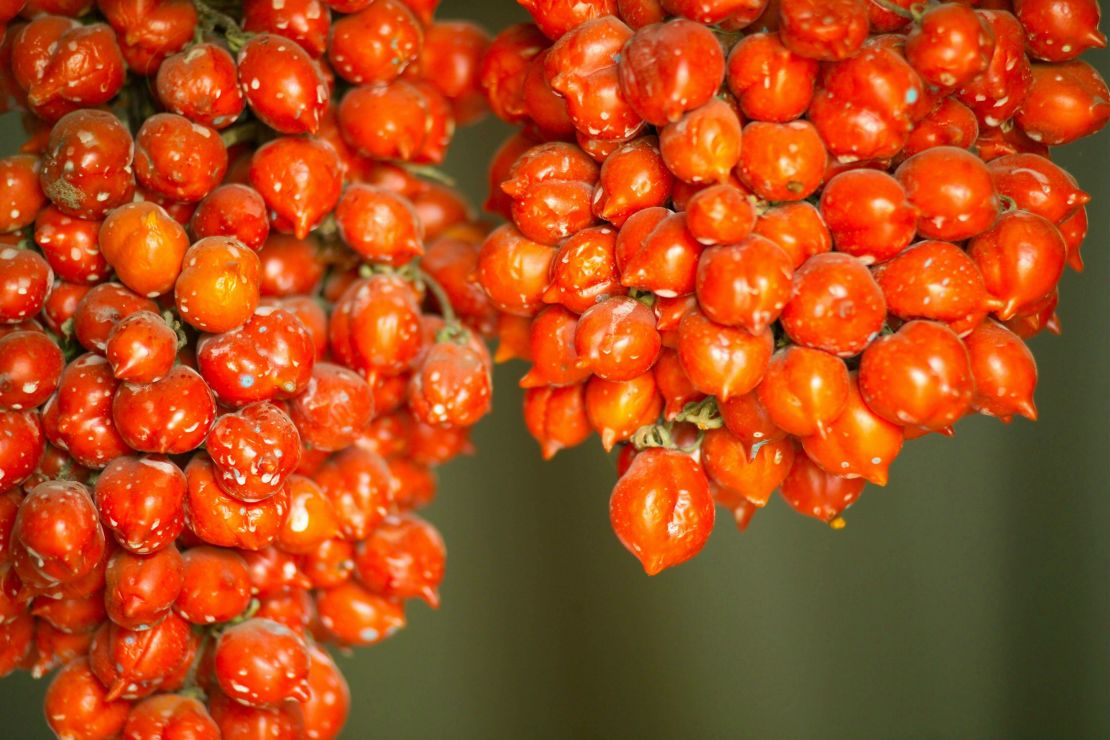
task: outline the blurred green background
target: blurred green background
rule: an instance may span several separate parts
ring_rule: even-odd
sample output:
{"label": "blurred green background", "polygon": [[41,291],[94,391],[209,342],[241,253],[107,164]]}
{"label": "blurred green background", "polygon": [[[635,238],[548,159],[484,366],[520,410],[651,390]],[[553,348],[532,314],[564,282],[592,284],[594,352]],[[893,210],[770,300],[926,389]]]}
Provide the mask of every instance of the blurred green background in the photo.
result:
{"label": "blurred green background", "polygon": [[[609,531],[606,505],[616,470],[595,441],[544,465],[520,418],[519,365],[499,368],[495,412],[475,433],[479,454],[442,468],[439,500],[426,512],[450,544],[449,568],[439,612],[413,605],[408,628],[378,647],[339,658],[353,691],[353,712],[344,738],[1110,738],[1110,250],[1110,131],[1059,151],[1058,159],[1094,197],[1084,275],[1066,274],[1059,304],[1065,334],[1033,340],[1041,375],[1038,423],[965,419],[952,440],[933,436],[907,445],[885,490],[869,487],[839,533],[795,514],[776,498],[741,537],[726,514],[705,551],[691,563],[648,579]],[[44,685],[19,674],[0,685],[1,738],[45,738],[40,706]],[[507,129],[491,121],[459,133],[448,167],[477,203],[485,196],[484,165]],[[445,1],[441,16],[475,18],[494,30],[525,16],[510,0]],[[15,120],[4,118],[1,139],[9,151],[17,142]],[[1103,74],[1110,72],[1110,54],[1091,55]]]}

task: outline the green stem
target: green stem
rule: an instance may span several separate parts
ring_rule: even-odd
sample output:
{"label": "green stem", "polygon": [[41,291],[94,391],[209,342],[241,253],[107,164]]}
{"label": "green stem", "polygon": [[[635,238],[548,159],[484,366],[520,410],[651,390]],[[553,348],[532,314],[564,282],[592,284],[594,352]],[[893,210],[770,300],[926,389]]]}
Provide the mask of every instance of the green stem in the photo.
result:
{"label": "green stem", "polygon": [[454,179],[439,169],[429,165],[416,164],[407,162],[398,162],[400,166],[412,174],[434,181],[449,187],[455,187],[456,183]]}

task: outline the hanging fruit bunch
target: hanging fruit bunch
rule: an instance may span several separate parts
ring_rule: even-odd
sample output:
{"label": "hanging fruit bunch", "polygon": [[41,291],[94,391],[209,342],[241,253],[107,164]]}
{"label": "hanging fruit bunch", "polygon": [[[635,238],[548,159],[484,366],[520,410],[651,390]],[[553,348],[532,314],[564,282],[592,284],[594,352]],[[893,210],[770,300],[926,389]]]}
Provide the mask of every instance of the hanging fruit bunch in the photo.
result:
{"label": "hanging fruit bunch", "polygon": [[948,434],[966,414],[1035,418],[1036,364],[1024,341],[1044,329],[1057,332],[1057,285],[1066,264],[1080,271],[1088,195],[1049,156],[1049,149],[1100,131],[1110,117],[1110,94],[1098,72],[1077,56],[1104,43],[1096,0],[995,0],[981,5],[881,0],[521,0],[536,22],[512,27],[495,37],[482,64],[481,84],[496,115],[521,127],[492,162],[488,207],[511,221],[490,233],[479,255],[479,280],[499,311],[500,358],[526,358],[524,420],[547,458],[598,433],[606,450],[620,448],[620,477],[610,497],[611,526],[650,575],[689,559],[703,547],[713,527],[715,504],[731,510],[741,531],[777,489],[796,511],[836,527],[868,483],[882,486],[905,441],[930,433]]}
{"label": "hanging fruit bunch", "polygon": [[458,123],[474,121],[485,110],[476,72],[488,37],[471,23],[434,21],[434,0],[259,0],[219,7],[189,0],[17,0],[1,2],[0,80],[5,109],[21,111],[27,136],[20,153],[0,159],[0,528],[0,676],[22,668],[39,678],[57,670],[46,696],[46,721],[57,736],[70,739],[192,737],[334,738],[340,733],[350,704],[346,682],[324,646],[373,646],[405,625],[405,602],[420,598],[435,607],[446,554],[438,530],[415,513],[435,496],[435,467],[469,450],[468,431],[490,408],[490,359],[482,337],[496,326],[496,311],[469,277],[486,230],[457,191],[432,178]]}

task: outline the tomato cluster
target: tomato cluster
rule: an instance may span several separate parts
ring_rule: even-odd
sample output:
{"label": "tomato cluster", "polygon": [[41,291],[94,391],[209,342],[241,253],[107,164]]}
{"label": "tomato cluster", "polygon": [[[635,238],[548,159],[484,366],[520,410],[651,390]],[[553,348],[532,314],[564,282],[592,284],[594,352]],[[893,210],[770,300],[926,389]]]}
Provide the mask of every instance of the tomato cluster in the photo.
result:
{"label": "tomato cluster", "polygon": [[496,330],[496,308],[471,278],[487,228],[436,172],[457,124],[477,120],[486,109],[477,74],[488,36],[472,23],[434,20],[435,2],[391,0],[249,0],[234,8],[187,0],[19,0],[1,3],[0,92],[4,108],[21,110],[27,136],[19,154],[0,159],[0,542],[0,676],[22,668],[39,678],[58,669],[46,694],[46,720],[62,738],[337,738],[349,711],[348,685],[324,646],[372,646],[404,627],[406,602],[418,598],[435,607],[446,563],[439,531],[416,513],[436,495],[436,467],[470,450],[469,428],[491,409],[491,360],[484,339]]}
{"label": "tomato cluster", "polygon": [[523,418],[547,458],[598,433],[606,449],[620,448],[620,475],[609,504],[614,532],[651,575],[690,558],[703,547],[714,524],[715,503],[732,512],[741,531],[777,489],[793,509],[838,528],[867,483],[883,486],[905,440],[931,433],[948,434],[966,414],[1035,418],[1036,363],[1024,340],[1044,329],[1056,331],[1057,284],[1066,265],[1080,271],[1088,195],[1049,156],[1049,148],[1098,132],[1110,117],[1108,86],[1079,53],[1105,44],[1095,0],[1002,0],[911,4],[902,0],[520,0],[535,19],[496,35],[481,66],[481,83],[494,113],[519,128],[491,164],[489,208],[510,220],[487,237],[478,259],[479,280],[499,312],[500,356],[529,360]]}

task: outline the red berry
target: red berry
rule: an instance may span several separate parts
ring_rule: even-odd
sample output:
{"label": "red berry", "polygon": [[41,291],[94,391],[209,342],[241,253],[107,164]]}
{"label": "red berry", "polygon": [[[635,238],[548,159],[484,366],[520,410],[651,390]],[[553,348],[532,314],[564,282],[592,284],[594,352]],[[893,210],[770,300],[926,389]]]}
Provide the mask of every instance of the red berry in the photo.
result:
{"label": "red berry", "polygon": [[610,522],[622,545],[638,558],[647,574],[655,575],[665,569],[686,561],[695,555],[704,547],[713,526],[715,510],[705,473],[693,459],[681,452],[661,449],[648,449],[639,453],[614,487],[610,502]]}
{"label": "red berry", "polygon": [[242,47],[238,55],[238,78],[243,96],[251,110],[265,125],[283,134],[314,134],[319,129],[322,116],[329,103],[330,95],[328,87],[316,63],[296,41],[269,33],[260,33],[251,37]]}
{"label": "red berry", "polygon": [[159,66],[156,79],[156,91],[159,99],[168,111],[185,117],[200,125],[220,129],[230,126],[244,110],[245,102],[238,85],[236,64],[228,51],[216,44],[200,43],[169,57]]}
{"label": "red berry", "polygon": [[113,459],[101,473],[95,485],[95,497],[101,520],[108,531],[113,534],[116,542],[127,551],[142,555],[151,554],[172,544],[184,527],[184,503],[187,487],[185,475],[172,461],[160,456],[129,457],[122,456]]}
{"label": "red berry", "polygon": [[220,688],[227,696],[250,706],[275,706],[288,699],[305,700],[309,696],[307,682],[309,666],[308,650],[303,640],[285,626],[266,619],[251,619],[222,631],[216,643],[214,660],[215,672]]}

